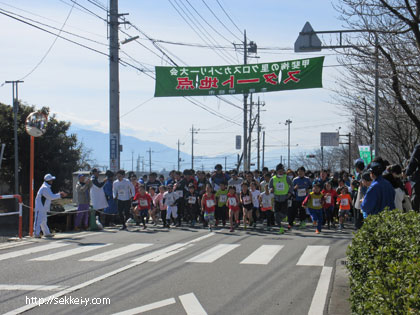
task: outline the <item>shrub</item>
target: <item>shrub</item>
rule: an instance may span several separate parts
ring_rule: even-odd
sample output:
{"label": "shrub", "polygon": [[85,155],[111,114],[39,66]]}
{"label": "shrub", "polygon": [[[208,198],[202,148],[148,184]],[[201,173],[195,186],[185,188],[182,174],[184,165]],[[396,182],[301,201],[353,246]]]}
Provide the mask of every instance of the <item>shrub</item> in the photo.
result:
{"label": "shrub", "polygon": [[420,314],[420,214],[412,211],[407,213],[397,210],[392,211],[384,211],[377,215],[368,216],[362,228],[356,234],[347,251],[351,294],[350,298],[352,312],[356,314]]}

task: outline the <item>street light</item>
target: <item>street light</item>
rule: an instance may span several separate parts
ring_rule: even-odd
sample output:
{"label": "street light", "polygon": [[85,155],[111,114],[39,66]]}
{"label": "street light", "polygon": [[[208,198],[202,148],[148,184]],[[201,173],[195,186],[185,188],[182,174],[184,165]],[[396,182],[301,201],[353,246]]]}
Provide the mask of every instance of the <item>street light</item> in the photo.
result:
{"label": "street light", "polygon": [[[375,102],[374,125],[375,134],[374,139],[374,148],[375,156],[379,156],[379,68],[379,52],[378,31],[365,29],[355,30],[344,30],[322,31],[314,31],[309,22],[306,22],[295,43],[294,50],[296,52],[317,52],[323,49],[350,48],[355,48],[358,46],[352,45],[343,45],[343,34],[348,33],[373,33],[375,36]],[[322,44],[317,34],[339,34],[339,45],[326,46]]]}

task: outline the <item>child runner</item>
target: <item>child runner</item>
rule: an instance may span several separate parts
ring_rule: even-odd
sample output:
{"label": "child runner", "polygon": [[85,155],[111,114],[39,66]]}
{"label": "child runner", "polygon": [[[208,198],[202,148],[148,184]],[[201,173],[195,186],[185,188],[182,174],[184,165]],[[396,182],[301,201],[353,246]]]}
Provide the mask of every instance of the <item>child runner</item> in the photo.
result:
{"label": "child runner", "polygon": [[240,199],[243,209],[243,223],[245,231],[246,229],[246,221],[248,218],[250,226],[252,223],[252,212],[253,208],[252,201],[252,197],[251,193],[248,188],[248,184],[247,182],[243,182],[241,186],[242,187],[240,195]]}
{"label": "child runner", "polygon": [[178,200],[178,196],[173,190],[173,184],[169,184],[168,186],[168,190],[164,195],[164,203],[167,207],[167,209],[166,217],[168,229],[171,221],[171,214],[173,218],[173,223],[175,227],[176,225],[177,212],[178,210],[177,205],[179,198]]}
{"label": "child runner", "polygon": [[323,217],[323,210],[322,210],[324,199],[323,201],[323,196],[321,192],[321,188],[319,183],[315,183],[313,186],[313,191],[307,196],[303,202],[303,206],[307,206],[311,215],[313,218],[317,223],[316,234],[320,233],[322,229]]}
{"label": "child runner", "polygon": [[326,221],[329,230],[330,229],[331,224],[334,229],[335,225],[335,224],[333,220],[334,207],[336,198],[337,198],[337,193],[332,187],[332,186],[331,182],[326,182],[324,185],[324,190],[323,188],[322,193],[324,196],[325,203],[323,205]]}
{"label": "child runner", "polygon": [[253,208],[252,212],[252,216],[253,222],[254,222],[253,227],[256,228],[257,220],[260,214],[260,208],[259,197],[261,193],[260,190],[257,189],[257,183],[258,182],[254,181],[252,182],[251,183],[251,192]]}
{"label": "child runner", "polygon": [[167,227],[166,217],[167,207],[164,203],[164,195],[166,191],[166,186],[160,186],[159,189],[159,193],[155,195],[155,197],[153,201],[156,208],[160,212],[161,220],[162,218],[163,227]]}
{"label": "child runner", "polygon": [[339,230],[342,230],[344,227],[344,219],[348,217],[349,212],[351,208],[351,199],[352,201],[350,194],[349,195],[347,186],[343,186],[341,189],[341,193],[338,197],[337,199],[337,203],[339,206]]}
{"label": "child runner", "polygon": [[226,223],[227,211],[227,206],[226,206],[228,190],[226,186],[226,182],[221,182],[219,186],[221,188],[216,192],[215,196],[217,201],[216,213],[215,214],[216,220],[216,224],[214,225],[218,226],[219,221],[221,220],[224,227]]}
{"label": "child runner", "polygon": [[236,192],[236,187],[232,185],[233,186],[229,186],[229,192],[227,196],[227,206],[229,210],[230,231],[231,232],[235,231],[234,230],[233,220],[235,220],[235,227],[237,228],[239,224],[239,209],[240,211],[239,203],[239,199]]}
{"label": "child runner", "polygon": [[264,192],[260,194],[259,199],[261,206],[261,211],[262,219],[267,221],[267,230],[269,231],[271,230],[271,226],[274,225],[274,214],[273,210],[274,198],[274,194],[269,192],[271,191],[270,190],[268,184],[264,186]]}
{"label": "child runner", "polygon": [[158,206],[154,203],[154,200],[156,197],[157,196],[156,189],[154,186],[150,186],[149,189],[149,194],[152,200],[152,204],[149,213],[151,218],[152,218],[154,225],[156,227],[159,219],[160,210]]}
{"label": "child runner", "polygon": [[140,218],[141,221],[143,225],[143,229],[146,229],[145,217],[147,217],[148,212],[151,207],[152,202],[152,198],[150,196],[145,190],[145,186],[141,184],[140,186],[139,184],[139,191],[134,197],[134,201],[136,201],[139,203],[134,207],[134,212],[138,218]]}
{"label": "child runner", "polygon": [[209,227],[209,231],[213,231],[212,230],[214,223],[214,216],[215,212],[216,200],[215,196],[213,193],[212,187],[209,183],[206,187],[206,193],[203,195],[201,203],[202,203],[202,209],[204,216],[205,221],[207,222]]}
{"label": "child runner", "polygon": [[185,209],[186,213],[185,214],[185,219],[190,222],[192,227],[194,227],[198,216],[199,215],[200,203],[200,199],[199,194],[195,189],[194,183],[190,183],[188,186],[188,192],[186,192],[185,197],[186,202]]}

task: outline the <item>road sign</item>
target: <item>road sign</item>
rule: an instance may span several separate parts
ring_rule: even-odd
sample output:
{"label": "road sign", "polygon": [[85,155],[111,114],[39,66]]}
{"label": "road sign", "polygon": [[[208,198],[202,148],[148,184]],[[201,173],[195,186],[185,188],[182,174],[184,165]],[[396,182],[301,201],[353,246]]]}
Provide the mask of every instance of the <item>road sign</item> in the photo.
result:
{"label": "road sign", "polygon": [[358,148],[359,148],[360,158],[364,161],[365,165],[368,165],[370,163],[371,163],[372,158],[372,154],[370,146],[363,145],[359,145]]}
{"label": "road sign", "polygon": [[235,141],[236,146],[235,146],[237,150],[241,150],[241,135],[236,135],[236,143]]}
{"label": "road sign", "polygon": [[321,132],[321,147],[332,146],[339,146],[339,133],[337,132]]}
{"label": "road sign", "polygon": [[309,22],[306,22],[294,45],[294,51],[297,52],[316,52],[321,51],[321,46],[322,44],[318,36],[314,33],[314,29],[312,27]]}

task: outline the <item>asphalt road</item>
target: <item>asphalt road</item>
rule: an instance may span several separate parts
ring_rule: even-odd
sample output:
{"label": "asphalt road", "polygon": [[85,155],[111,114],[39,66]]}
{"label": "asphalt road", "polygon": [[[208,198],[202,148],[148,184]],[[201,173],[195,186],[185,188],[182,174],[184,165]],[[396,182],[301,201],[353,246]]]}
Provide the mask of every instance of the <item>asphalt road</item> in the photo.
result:
{"label": "asphalt road", "polygon": [[350,229],[343,232],[325,230],[321,235],[315,235],[314,229],[294,230],[282,235],[257,229],[230,233],[228,229],[219,229],[212,233],[204,229],[174,228],[170,229],[150,228],[144,231],[131,226],[131,231],[121,231],[110,229],[103,231],[60,234],[53,239],[31,239],[18,243],[0,245],[0,313],[17,314],[23,312],[30,314],[111,314],[121,312],[136,314],[145,312],[152,314],[323,314],[330,297],[331,281],[337,259],[343,258],[352,236]]}

